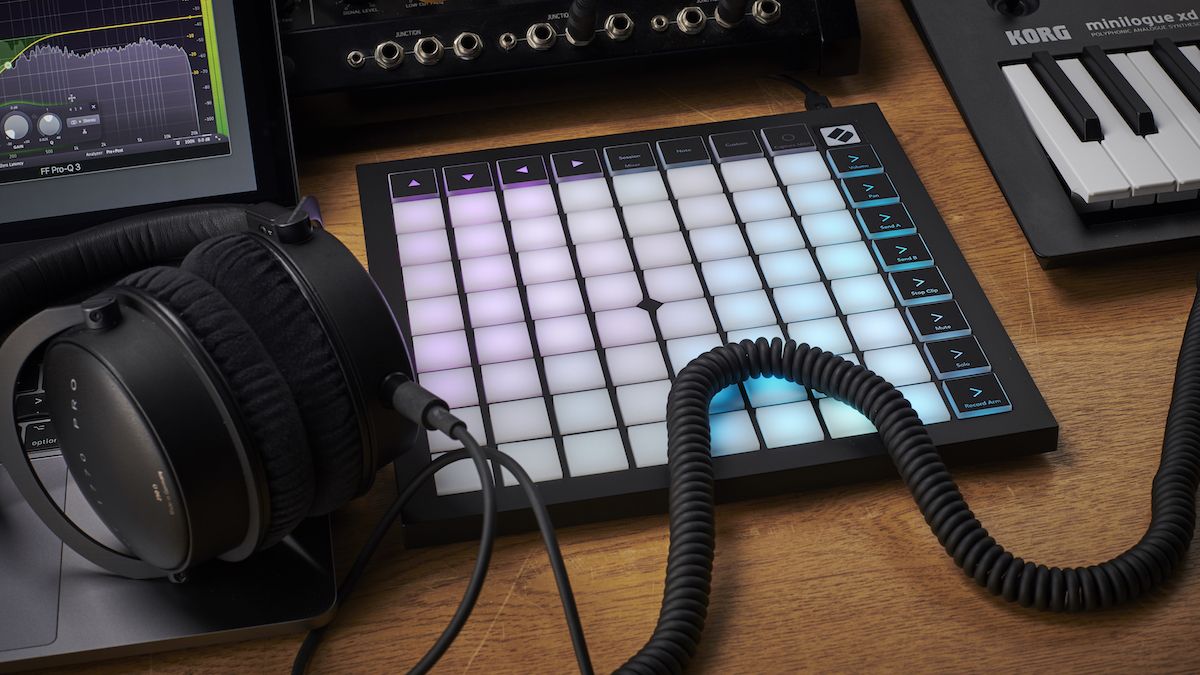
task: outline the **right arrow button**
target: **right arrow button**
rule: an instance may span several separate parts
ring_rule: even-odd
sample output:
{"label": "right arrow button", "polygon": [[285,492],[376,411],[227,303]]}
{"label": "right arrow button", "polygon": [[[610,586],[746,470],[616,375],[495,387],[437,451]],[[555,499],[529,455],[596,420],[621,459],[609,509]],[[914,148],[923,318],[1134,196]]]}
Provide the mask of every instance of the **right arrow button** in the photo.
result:
{"label": "right arrow button", "polygon": [[974,335],[966,337],[925,343],[923,347],[928,360],[933,367],[935,373],[940,381],[974,376],[991,372],[992,367]]}
{"label": "right arrow button", "polygon": [[968,336],[972,331],[957,302],[952,301],[906,307],[905,311],[912,328],[922,342],[931,342]]}
{"label": "right arrow button", "polygon": [[994,373],[947,381],[942,384],[958,418],[963,419],[1012,411],[1012,405],[1004,389]]}
{"label": "right arrow button", "polygon": [[889,280],[892,287],[902,306],[912,306],[945,301],[952,299],[953,295],[938,267],[931,267],[923,269],[889,274]]}

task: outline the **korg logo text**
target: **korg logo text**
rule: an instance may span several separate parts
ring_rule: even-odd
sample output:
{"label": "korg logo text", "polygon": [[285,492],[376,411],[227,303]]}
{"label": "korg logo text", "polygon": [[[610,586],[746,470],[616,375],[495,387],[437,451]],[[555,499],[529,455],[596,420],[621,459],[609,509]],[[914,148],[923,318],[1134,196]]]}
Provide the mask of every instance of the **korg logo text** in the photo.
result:
{"label": "korg logo text", "polygon": [[1043,26],[1041,27],[1006,31],[1006,35],[1011,45],[1015,46],[1068,40],[1072,39],[1070,32],[1064,24],[1051,27]]}

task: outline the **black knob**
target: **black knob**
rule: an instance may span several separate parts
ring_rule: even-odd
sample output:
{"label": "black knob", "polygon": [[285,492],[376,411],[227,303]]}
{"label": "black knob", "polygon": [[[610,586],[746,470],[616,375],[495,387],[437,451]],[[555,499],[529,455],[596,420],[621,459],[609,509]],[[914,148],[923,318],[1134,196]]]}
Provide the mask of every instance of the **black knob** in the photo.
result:
{"label": "black knob", "polygon": [[110,296],[101,296],[84,302],[81,307],[84,317],[86,328],[93,331],[102,331],[114,328],[121,322],[121,309],[116,299]]}
{"label": "black knob", "polygon": [[1028,15],[1037,11],[1040,6],[1040,0],[988,0],[989,4],[993,10],[1010,17],[1015,17]]}

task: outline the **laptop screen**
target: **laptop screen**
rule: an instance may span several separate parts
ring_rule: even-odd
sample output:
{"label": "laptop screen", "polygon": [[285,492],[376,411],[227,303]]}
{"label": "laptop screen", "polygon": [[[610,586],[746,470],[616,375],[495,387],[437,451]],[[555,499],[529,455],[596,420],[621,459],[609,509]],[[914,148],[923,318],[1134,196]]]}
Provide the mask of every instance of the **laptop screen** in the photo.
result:
{"label": "laptop screen", "polygon": [[172,203],[217,195],[253,192],[258,189],[239,41],[231,0],[59,0],[55,3],[0,2],[0,225],[75,214]]}

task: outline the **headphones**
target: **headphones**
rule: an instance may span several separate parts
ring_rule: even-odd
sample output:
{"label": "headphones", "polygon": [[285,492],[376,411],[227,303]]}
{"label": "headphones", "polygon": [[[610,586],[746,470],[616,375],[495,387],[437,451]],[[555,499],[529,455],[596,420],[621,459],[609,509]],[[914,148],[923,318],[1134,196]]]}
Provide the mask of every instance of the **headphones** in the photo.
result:
{"label": "headphones", "polygon": [[[383,383],[391,376],[413,379],[412,360],[389,304],[353,254],[320,226],[312,200],[292,210],[270,205],[182,209],[101,226],[0,266],[0,389],[9,395],[11,404],[0,406],[0,461],[41,520],[70,547],[98,566],[128,578],[181,577],[187,570],[214,558],[235,562],[282,541],[306,518],[330,513],[371,489],[376,473],[413,445],[419,428],[387,406]],[[43,383],[65,462],[86,500],[128,551],[106,548],[70,521],[41,484],[13,431],[17,428],[11,400],[21,368],[34,354],[43,353]]]}

